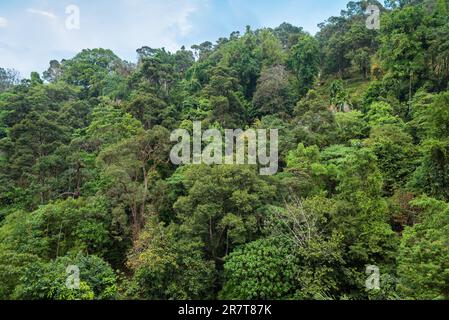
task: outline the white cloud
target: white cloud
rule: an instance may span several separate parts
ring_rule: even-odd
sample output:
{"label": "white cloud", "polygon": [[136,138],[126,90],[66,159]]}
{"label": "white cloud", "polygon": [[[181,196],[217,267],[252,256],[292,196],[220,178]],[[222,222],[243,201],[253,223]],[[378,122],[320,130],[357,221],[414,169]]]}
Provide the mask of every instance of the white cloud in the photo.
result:
{"label": "white cloud", "polygon": [[190,21],[189,20],[190,15],[198,10],[197,6],[192,5],[192,6],[184,8],[184,10],[180,12],[180,14],[178,18],[177,16],[177,21],[176,23],[180,31],[181,35],[181,36],[185,36],[189,34],[192,31],[193,27]]}
{"label": "white cloud", "polygon": [[[43,72],[48,66],[48,62],[53,59],[69,59],[83,49],[101,47],[111,49],[122,58],[131,61],[135,61],[137,56],[135,50],[143,46],[149,46],[155,48],[163,47],[172,52],[178,50],[182,46],[191,44],[184,39],[195,32],[196,27],[192,22],[192,15],[201,9],[208,0],[116,0],[113,4],[105,0],[92,1],[88,0],[79,0],[81,25],[79,30],[68,30],[65,26],[65,20],[68,16],[65,11],[65,4],[55,5],[56,0],[40,2],[36,0],[35,5],[24,10],[13,19],[19,23],[9,25],[2,36],[1,42],[9,45],[3,49],[0,45],[1,66],[14,68],[20,71],[22,75],[28,76],[31,71]],[[43,19],[32,19],[39,16]]]}
{"label": "white cloud", "polygon": [[39,10],[31,8],[28,8],[27,11],[29,13],[38,15],[51,19],[55,19],[57,18],[55,14],[52,13],[47,11]]}
{"label": "white cloud", "polygon": [[8,23],[8,20],[6,18],[2,17],[0,17],[0,28],[3,28],[7,27]]}

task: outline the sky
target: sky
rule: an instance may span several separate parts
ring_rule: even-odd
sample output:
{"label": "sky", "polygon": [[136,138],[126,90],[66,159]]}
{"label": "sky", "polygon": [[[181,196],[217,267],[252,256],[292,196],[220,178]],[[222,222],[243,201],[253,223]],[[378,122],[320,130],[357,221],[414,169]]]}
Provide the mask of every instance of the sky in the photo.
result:
{"label": "sky", "polygon": [[168,50],[174,52],[184,45],[189,49],[191,45],[209,41],[214,42],[221,37],[228,37],[232,31],[244,31],[248,24],[254,29],[262,27],[276,27],[285,21],[303,28],[314,35],[318,29],[317,25],[328,18],[339,14],[349,0],[19,0],[0,0],[0,67],[17,69],[23,77],[28,77],[33,70],[41,73],[47,69],[50,60],[70,59],[84,48],[109,48],[123,59],[134,62],[137,58],[136,49],[145,46],[156,48],[164,47]]}

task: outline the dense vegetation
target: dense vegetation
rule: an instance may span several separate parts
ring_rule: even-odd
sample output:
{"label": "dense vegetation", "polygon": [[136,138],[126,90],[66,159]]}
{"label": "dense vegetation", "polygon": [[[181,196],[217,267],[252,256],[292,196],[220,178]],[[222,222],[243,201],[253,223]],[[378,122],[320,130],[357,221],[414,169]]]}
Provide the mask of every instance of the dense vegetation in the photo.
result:
{"label": "dense vegetation", "polygon": [[[13,70],[0,70],[0,299],[449,299],[449,6],[447,1],[388,0],[381,14],[381,30],[371,30],[365,27],[367,2],[350,2],[341,16],[328,18],[315,37],[286,22],[275,29],[248,30],[242,35],[237,32],[214,43],[206,42],[174,53],[148,47],[138,49],[138,63],[128,63],[106,49],[84,50],[71,60],[51,61],[48,71],[19,82]],[[193,121],[202,121],[203,128],[280,128],[280,170],[275,176],[261,176],[255,166],[174,166],[169,160],[171,131],[180,128],[191,130]],[[381,289],[368,291],[365,286],[367,264],[380,267]],[[68,265],[80,266],[80,290],[70,290],[65,286]]]}

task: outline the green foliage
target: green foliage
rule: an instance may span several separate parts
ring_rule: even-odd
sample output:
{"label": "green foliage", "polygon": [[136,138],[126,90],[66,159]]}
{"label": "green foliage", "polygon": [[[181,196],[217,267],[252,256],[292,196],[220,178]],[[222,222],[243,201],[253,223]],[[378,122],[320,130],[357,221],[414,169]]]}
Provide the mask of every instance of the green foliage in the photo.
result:
{"label": "green foliage", "polygon": [[[448,5],[442,0],[430,9],[431,1],[388,1],[382,12],[381,30],[366,29],[366,1],[350,2],[338,17],[329,17],[315,36],[285,22],[278,27],[236,32],[213,43],[209,41],[173,52],[145,46],[137,50],[138,60],[135,64],[121,60],[110,49],[85,49],[70,60],[52,61],[42,77],[35,72],[19,83],[16,71],[0,69],[0,299],[102,300],[107,299],[391,299],[448,299],[447,251],[449,184],[449,120]],[[208,129],[279,129],[279,172],[271,178],[259,175],[258,165],[175,165],[170,162],[170,132],[178,127],[191,132],[195,120]],[[381,290],[366,289],[366,265],[377,265],[381,271]],[[80,288],[75,290],[66,287],[68,265],[80,268]]]}
{"label": "green foliage", "polygon": [[126,113],[122,110],[109,106],[99,106],[93,110],[92,120],[89,126],[86,130],[86,137],[89,141],[92,144],[97,148],[111,145],[125,139],[129,138],[142,132],[143,130],[142,126],[137,119],[133,118],[130,114]]}
{"label": "green foliage", "polygon": [[326,102],[320,99],[315,91],[311,89],[308,93],[305,98],[301,99],[297,104],[294,112],[296,116],[294,122],[297,128],[295,129],[298,140],[303,141],[307,145],[316,145],[320,147],[327,146],[333,143],[335,138],[333,134],[336,126],[334,114],[330,111]]}
{"label": "green foliage", "polygon": [[366,119],[368,123],[371,127],[381,126],[391,124],[395,124],[399,126],[403,125],[403,121],[398,117],[393,115],[393,109],[388,103],[382,102],[372,103],[366,115]]}
{"label": "green foliage", "polygon": [[304,95],[312,88],[317,77],[319,72],[319,48],[318,41],[314,38],[310,36],[305,36],[299,39],[299,43],[291,49],[292,53],[292,67],[298,79],[299,85],[299,91],[300,95]]}
{"label": "green foliage", "polygon": [[422,146],[422,152],[423,156],[421,160],[421,165],[418,167],[409,183],[412,189],[430,195],[439,199],[449,199],[448,179],[449,153],[449,142],[446,140],[441,141],[435,140],[426,140]]}
{"label": "green foliage", "polygon": [[20,283],[21,278],[24,274],[28,265],[35,263],[40,263],[39,258],[33,255],[27,254],[23,254],[12,251],[2,248],[0,251],[0,298],[4,300],[8,300],[13,299],[13,294],[15,289]]}
{"label": "green foliage", "polygon": [[102,255],[112,243],[109,233],[111,225],[111,218],[108,213],[105,199],[99,197],[90,199],[69,199],[46,205],[29,214],[19,211],[9,215],[0,229],[0,237],[3,243],[2,248],[25,254],[32,254],[47,260],[63,256],[67,253],[80,251]]}
{"label": "green foliage", "polygon": [[286,182],[290,188],[299,196],[306,197],[310,195],[319,194],[324,188],[324,181],[323,177],[327,172],[326,168],[323,165],[319,164],[320,158],[320,151],[318,147],[314,146],[308,147],[306,148],[303,144],[299,144],[296,150],[291,151],[288,156],[286,172],[290,173],[290,178]]}
{"label": "green foliage", "polygon": [[287,248],[272,243],[268,240],[258,240],[234,251],[227,259],[225,266],[225,278],[227,279],[220,297],[229,300],[235,299],[242,300],[265,300],[288,299],[295,290],[296,274],[294,257]]}
{"label": "green foliage", "polygon": [[0,68],[0,93],[1,93],[10,89],[19,82],[18,76],[18,72],[14,70],[10,69],[8,69]]}
{"label": "green foliage", "polygon": [[294,149],[297,144],[297,139],[296,135],[294,131],[294,125],[289,121],[284,120],[276,116],[269,116],[263,117],[260,121],[256,121],[254,125],[254,129],[275,129],[279,130],[279,161],[282,165],[286,163],[286,159],[288,154],[290,150]]}
{"label": "green foliage", "polygon": [[448,76],[447,66],[443,67],[441,63],[445,64],[445,59],[436,59],[432,58],[448,52],[444,44],[446,37],[440,38],[443,31],[447,26],[448,20],[447,9],[442,6],[430,14],[425,3],[413,5],[405,6],[403,8],[394,10],[390,13],[385,15],[382,20],[380,54],[387,79],[394,79],[398,97],[411,99],[413,93],[427,82],[430,86],[440,90],[447,88]]}
{"label": "green foliage", "polygon": [[346,89],[345,90],[344,83],[340,80],[336,80],[331,83],[330,88],[330,103],[339,111],[347,111],[344,109],[350,107],[350,101],[349,94]]}
{"label": "green foliage", "polygon": [[197,241],[189,241],[185,239],[179,238],[179,231],[174,225],[167,227],[153,219],[147,223],[145,228],[140,234],[129,257],[128,265],[134,272],[134,276],[130,281],[126,295],[132,298],[145,299],[205,299],[209,298],[214,285],[215,277],[215,264],[211,261],[207,261],[203,252],[201,242]]}
{"label": "green foliage", "polygon": [[100,175],[103,181],[101,193],[113,198],[115,201],[111,203],[117,212],[129,212],[129,220],[132,225],[132,231],[136,237],[144,223],[145,217],[147,213],[147,203],[149,199],[149,188],[161,175],[166,169],[170,151],[169,134],[168,130],[162,127],[156,127],[146,133],[145,131],[138,135],[115,144],[103,150],[97,157],[97,165],[101,171]]}
{"label": "green foliage", "polygon": [[422,198],[415,201],[413,204],[422,210],[420,221],[412,227],[406,228],[399,250],[398,263],[398,273],[400,277],[400,281],[399,288],[404,297],[411,299],[438,300],[448,299],[448,285],[447,280],[449,251],[447,246],[448,238],[448,208],[447,203],[435,201],[429,198]]}
{"label": "green foliage", "polygon": [[389,193],[400,188],[404,187],[409,178],[416,168],[415,160],[417,152],[416,148],[413,144],[412,137],[404,131],[402,127],[394,124],[387,124],[372,128],[371,134],[366,144],[374,153],[377,157],[380,170],[381,169],[384,182],[384,188]]}
{"label": "green foliage", "polygon": [[336,134],[338,142],[344,143],[353,140],[361,139],[367,136],[368,130],[368,125],[363,118],[364,114],[359,111],[353,111],[345,113],[340,112],[335,114],[335,119],[337,127],[338,128]]}
{"label": "green foliage", "polygon": [[449,92],[445,92],[435,97],[434,102],[428,110],[428,117],[427,119],[430,126],[430,135],[438,139],[445,139],[449,137]]}
{"label": "green foliage", "polygon": [[73,85],[80,86],[85,94],[89,96],[99,96],[101,93],[105,82],[109,74],[116,71],[122,62],[111,50],[99,49],[84,50],[72,59],[63,61],[60,65],[62,75],[56,79],[59,79]]}
{"label": "green foliage", "polygon": [[253,104],[252,117],[257,118],[268,115],[274,115],[278,114],[283,117],[287,117],[291,113],[293,104],[294,105],[292,92],[288,74],[284,67],[280,65],[264,69],[263,69],[259,78],[257,88],[252,101]]}
{"label": "green foliage", "polygon": [[[16,289],[13,296],[15,299],[34,300],[107,300],[114,299],[116,295],[116,276],[110,266],[101,259],[94,256],[88,256],[78,255],[74,257],[61,257],[49,263],[35,263],[29,264],[20,279],[20,284]],[[80,279],[79,289],[71,289],[66,285],[67,279],[70,274],[66,271],[69,266],[77,266],[80,271],[79,275]]]}
{"label": "green foliage", "polygon": [[185,196],[179,197],[174,206],[182,225],[183,231],[190,237],[198,237],[202,240],[204,248],[208,256],[214,259],[220,259],[226,256],[236,246],[255,239],[260,233],[261,222],[264,216],[264,206],[275,199],[276,188],[258,175],[255,168],[242,166],[224,166],[210,167],[204,166],[192,166],[185,169],[182,173],[182,182],[186,191]]}
{"label": "green foliage", "polygon": [[370,69],[370,61],[369,56],[374,54],[378,48],[379,44],[377,37],[379,31],[366,29],[366,17],[365,13],[368,3],[364,1],[350,1],[347,6],[347,10],[342,10],[340,17],[331,17],[324,23],[320,24],[321,29],[317,35],[317,38],[320,44],[324,65],[324,71],[329,74],[333,74],[337,73],[341,76],[347,74],[351,71],[351,67],[355,67],[356,71],[364,77],[368,76],[366,71]]}

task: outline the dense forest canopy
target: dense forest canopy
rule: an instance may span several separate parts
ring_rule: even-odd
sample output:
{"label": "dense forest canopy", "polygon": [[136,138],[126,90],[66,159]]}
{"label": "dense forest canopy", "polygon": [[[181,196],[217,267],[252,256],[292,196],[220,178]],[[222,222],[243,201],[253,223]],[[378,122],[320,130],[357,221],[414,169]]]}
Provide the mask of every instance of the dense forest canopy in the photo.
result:
{"label": "dense forest canopy", "polygon": [[[449,2],[445,0],[389,0],[381,7],[381,29],[366,28],[368,1],[350,2],[340,16],[328,18],[315,36],[287,22],[272,28],[234,32],[228,37],[171,52],[144,46],[137,50],[138,63],[125,62],[108,49],[85,49],[70,60],[51,61],[48,70],[19,82],[16,71],[0,69],[0,299],[430,299],[449,299]],[[272,176],[261,176],[256,165],[173,165],[169,160],[171,131],[180,128],[191,131],[194,121],[201,121],[203,128],[279,129],[279,172]],[[366,286],[366,266],[376,266],[380,272],[380,288],[371,291]],[[67,267],[72,265],[80,267],[80,286],[76,291],[66,287]]]}

